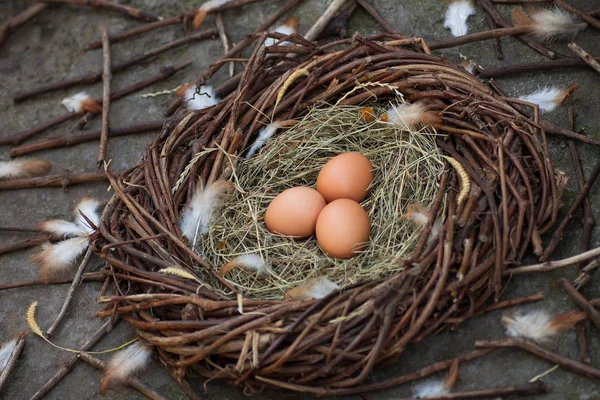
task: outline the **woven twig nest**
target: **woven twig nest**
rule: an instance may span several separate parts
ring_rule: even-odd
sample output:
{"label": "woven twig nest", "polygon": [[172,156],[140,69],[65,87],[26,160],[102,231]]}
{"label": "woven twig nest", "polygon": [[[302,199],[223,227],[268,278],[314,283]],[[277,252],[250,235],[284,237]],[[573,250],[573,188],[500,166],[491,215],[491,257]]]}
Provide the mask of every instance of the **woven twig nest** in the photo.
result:
{"label": "woven twig nest", "polygon": [[[108,204],[100,225],[102,252],[119,295],[110,297],[104,316],[118,314],[134,327],[143,341],[158,348],[159,358],[179,377],[191,372],[209,378],[227,379],[237,384],[250,382],[321,394],[345,394],[363,391],[365,380],[376,365],[397,360],[408,344],[417,343],[444,327],[450,317],[454,322],[470,317],[501,295],[505,270],[520,261],[528,250],[539,251],[539,235],[548,230],[556,218],[561,189],[549,160],[544,134],[535,118],[528,117],[517,100],[507,98],[460,67],[429,53],[423,41],[390,36],[370,38],[356,37],[320,47],[292,35],[289,46],[277,48],[257,45],[240,79],[232,79],[217,91],[224,100],[211,108],[187,114],[167,125],[140,165],[110,181],[116,194]],[[178,223],[183,206],[199,184],[230,178],[237,157],[245,151],[260,128],[271,121],[301,119],[312,108],[330,104],[359,105],[367,101],[389,102],[399,91],[407,102],[424,100],[442,116],[437,144],[444,154],[458,163],[440,175],[438,193],[430,209],[432,216],[422,232],[413,255],[404,261],[404,270],[386,279],[359,283],[314,301],[245,299],[183,239]],[[193,272],[200,265],[214,279],[199,283]],[[434,220],[444,216],[438,235],[427,245]],[[179,268],[178,276],[158,272],[167,268]],[[284,89],[293,74],[302,76]],[[221,151],[204,151],[217,145]],[[472,184],[465,193],[466,181]]]}

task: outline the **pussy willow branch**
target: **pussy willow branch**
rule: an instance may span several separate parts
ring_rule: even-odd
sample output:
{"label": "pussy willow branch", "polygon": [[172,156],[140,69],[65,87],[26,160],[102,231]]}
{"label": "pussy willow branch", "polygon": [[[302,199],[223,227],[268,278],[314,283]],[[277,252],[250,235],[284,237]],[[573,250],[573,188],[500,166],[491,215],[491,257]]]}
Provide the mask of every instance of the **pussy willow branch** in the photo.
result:
{"label": "pussy willow branch", "polygon": [[[26,281],[6,284],[0,285],[0,291],[7,290],[24,287],[36,286],[54,284],[61,284],[72,283],[74,279],[66,279],[44,280],[37,279],[37,280]],[[105,280],[106,276],[103,272],[91,272],[89,273],[85,273],[82,278],[82,281],[87,282],[101,282]]]}
{"label": "pussy willow branch", "polygon": [[[27,144],[15,147],[11,149],[10,156],[15,157],[55,148],[62,148],[76,145],[82,143],[97,140],[101,138],[101,129],[92,131],[76,133],[72,135],[63,136],[55,138],[50,138]],[[160,120],[150,121],[136,125],[124,127],[111,127],[108,132],[108,137],[112,138],[134,134],[137,134],[160,130],[168,120],[162,119]]]}
{"label": "pussy willow branch", "polygon": [[[125,70],[129,68],[151,59],[157,55],[174,48],[210,38],[214,38],[217,33],[215,29],[208,29],[177,39],[154,48],[116,63],[112,67],[111,72],[114,74]],[[63,89],[82,84],[91,84],[102,80],[103,71],[98,71],[75,77],[43,85],[38,85],[31,89],[16,94],[12,97],[15,102],[19,102],[37,95]]]}
{"label": "pussy willow branch", "polygon": [[14,31],[23,25],[43,11],[49,6],[45,3],[38,3],[30,7],[20,14],[11,19],[5,24],[0,26],[0,47]]}
{"label": "pussy willow branch", "polygon": [[19,179],[0,181],[0,190],[11,190],[28,188],[49,187],[62,187],[65,191],[68,186],[84,183],[106,180],[107,179],[104,173],[94,172],[89,173],[65,173],[40,177]]}
{"label": "pussy willow branch", "polygon": [[[184,61],[165,67],[161,67],[157,74],[149,78],[112,93],[111,96],[112,101],[116,100],[170,77],[180,70],[187,67],[192,64],[192,60],[184,60]],[[69,112],[53,120],[34,127],[26,131],[7,136],[0,138],[0,145],[5,145],[10,144],[17,145],[30,138],[54,126],[82,114],[74,112]]]}

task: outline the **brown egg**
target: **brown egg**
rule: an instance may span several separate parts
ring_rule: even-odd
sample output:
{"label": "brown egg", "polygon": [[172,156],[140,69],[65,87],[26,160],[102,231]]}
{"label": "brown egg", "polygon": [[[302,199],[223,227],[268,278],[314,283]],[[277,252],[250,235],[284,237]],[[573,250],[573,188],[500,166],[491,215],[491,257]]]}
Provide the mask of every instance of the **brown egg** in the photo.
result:
{"label": "brown egg", "polygon": [[367,157],[359,153],[353,152],[347,152],[339,155],[327,162],[320,172],[317,178],[316,188],[328,203],[338,199],[345,198],[360,202],[364,200],[368,194],[368,189],[373,179],[372,165]]}
{"label": "brown egg", "polygon": [[320,193],[310,187],[295,187],[286,190],[277,196],[268,206],[265,216],[265,223],[268,230],[272,232],[297,238],[305,238],[314,234],[317,219],[320,213],[326,204]]}
{"label": "brown egg", "polygon": [[318,244],[325,253],[332,257],[343,259],[350,258],[357,255],[359,251],[364,248],[369,239],[370,229],[369,219],[367,214],[360,204],[352,200],[346,199],[338,199],[328,204],[321,212],[317,220],[316,229],[316,235]]}

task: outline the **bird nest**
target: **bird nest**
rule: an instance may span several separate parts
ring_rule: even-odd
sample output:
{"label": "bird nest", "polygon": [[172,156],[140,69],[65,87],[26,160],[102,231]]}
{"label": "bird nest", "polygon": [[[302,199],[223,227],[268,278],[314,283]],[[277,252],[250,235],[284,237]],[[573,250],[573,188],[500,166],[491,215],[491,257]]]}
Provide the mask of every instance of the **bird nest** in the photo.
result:
{"label": "bird nest", "polygon": [[[500,298],[507,269],[519,263],[528,250],[540,252],[540,236],[555,222],[563,188],[549,161],[543,129],[520,101],[506,97],[459,66],[430,54],[424,41],[388,35],[370,38],[356,37],[320,47],[294,35],[285,38],[289,44],[263,47],[264,35],[256,35],[259,40],[242,73],[226,82],[216,93],[224,99],[213,107],[175,117],[153,144],[142,163],[116,178],[108,172],[114,194],[102,216],[98,251],[104,259],[118,295],[101,298],[107,307],[102,316],[119,315],[136,329],[141,340],[157,348],[160,359],[176,377],[192,374],[228,380],[237,384],[273,386],[325,395],[358,393],[365,389],[365,381],[376,365],[396,361],[408,345],[418,342],[447,326],[446,320],[464,320]],[[430,131],[410,133],[426,135],[443,157],[427,205],[427,217],[407,252],[385,274],[370,274],[364,264],[356,279],[343,280],[342,287],[319,299],[302,300],[286,299],[274,292],[251,291],[232,276],[219,274],[219,243],[197,245],[183,237],[179,222],[186,205],[199,186],[226,180],[239,183],[240,175],[267,173],[258,169],[287,155],[273,156],[270,145],[248,161],[242,159],[262,128],[276,121],[305,121],[310,114],[326,115],[331,106],[356,117],[357,110],[369,103],[376,110],[398,102],[423,102],[439,116]],[[280,140],[310,133],[297,127],[279,130]],[[387,246],[386,232],[371,238],[375,245]],[[396,139],[388,134],[390,151],[395,151]],[[294,275],[297,281],[311,277]]]}

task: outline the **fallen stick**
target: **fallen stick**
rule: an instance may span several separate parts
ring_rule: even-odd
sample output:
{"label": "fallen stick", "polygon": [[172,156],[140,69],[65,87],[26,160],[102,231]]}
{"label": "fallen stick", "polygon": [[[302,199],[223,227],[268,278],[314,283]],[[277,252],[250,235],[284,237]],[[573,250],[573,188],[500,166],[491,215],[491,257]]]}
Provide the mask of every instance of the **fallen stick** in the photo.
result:
{"label": "fallen stick", "polygon": [[600,73],[600,63],[586,51],[574,42],[568,44],[569,48],[587,64],[598,72]]}
{"label": "fallen stick", "polygon": [[0,255],[8,254],[17,251],[22,250],[36,246],[50,240],[54,236],[50,234],[42,234],[40,235],[36,235],[26,239],[5,245],[0,245]]}
{"label": "fallen stick", "polygon": [[[0,285],[0,291],[4,290],[8,290],[18,288],[35,286],[55,284],[61,284],[72,283],[73,279],[71,277],[70,279],[48,280],[43,280],[39,279],[35,280],[20,282],[9,284]],[[91,272],[83,274],[82,281],[86,282],[91,281],[96,281],[101,282],[105,280],[106,276],[101,272]]]}
{"label": "fallen stick", "polygon": [[547,260],[555,250],[562,239],[569,223],[577,210],[582,204],[587,197],[592,186],[600,173],[600,159],[596,164],[585,183],[581,189],[578,196],[569,209],[568,212],[552,235],[550,242],[544,251],[541,257],[542,260]]}
{"label": "fallen stick", "polygon": [[[101,135],[101,129],[92,131],[41,140],[36,142],[15,147],[10,152],[10,157],[15,157],[40,151],[50,149],[67,147],[76,145],[82,143],[100,139]],[[151,121],[138,125],[123,127],[111,127],[108,132],[108,137],[112,138],[122,136],[142,133],[159,130],[165,125],[166,119]]]}
{"label": "fallen stick", "polygon": [[67,173],[51,175],[40,177],[29,178],[0,181],[0,190],[11,190],[28,188],[49,187],[61,187],[66,190],[67,186],[90,182],[106,180],[106,175],[102,172],[93,172],[91,173]]}
{"label": "fallen stick", "polygon": [[313,25],[306,33],[304,36],[305,39],[309,41],[313,41],[317,39],[320,34],[326,27],[339,11],[347,0],[333,0],[325,11],[321,15]]}
{"label": "fallen stick", "polygon": [[574,360],[569,359],[553,352],[547,350],[533,343],[523,339],[513,338],[500,341],[476,341],[475,346],[476,348],[483,349],[511,348],[518,349],[528,352],[538,357],[559,365],[574,372],[591,378],[600,379],[600,370]]}
{"label": "fallen stick", "polygon": [[600,147],[600,140],[596,139],[574,132],[564,129],[556,127],[544,121],[540,121],[540,124],[548,134],[576,140],[580,142],[598,147]]}
{"label": "fallen stick", "polygon": [[562,260],[552,261],[548,261],[534,265],[510,268],[505,270],[502,274],[506,276],[516,274],[551,271],[557,269],[569,266],[600,256],[600,247],[588,251]]}
{"label": "fallen stick", "polygon": [[82,280],[83,274],[93,252],[92,245],[90,244],[78,268],[74,278],[67,294],[67,296],[59,313],[52,324],[45,333],[45,337],[50,338],[59,325],[66,313],[77,288]]}
{"label": "fallen stick", "polygon": [[[52,378],[45,383],[31,398],[31,400],[37,400],[41,399],[65,376],[71,371],[79,358],[77,353],[66,360],[61,367]],[[80,351],[87,351],[92,347],[109,331],[112,326],[112,320],[107,320],[102,326],[88,341],[84,343],[80,349]]]}
{"label": "fallen stick", "polygon": [[[42,0],[46,3],[61,3],[85,6],[116,11],[125,14],[134,18],[146,21],[156,21],[161,19],[161,17],[153,13],[136,8],[116,3],[111,2],[107,0]],[[36,0],[20,0],[23,1],[38,1]]]}
{"label": "fallen stick", "polygon": [[[586,64],[583,60],[577,59],[563,59],[554,61],[526,64],[518,64],[510,66],[486,69],[478,74],[479,77],[485,79],[496,78],[513,74],[552,70],[560,68],[571,67],[577,67],[586,66]],[[600,61],[600,57],[595,57],[593,60]]]}
{"label": "fallen stick", "polygon": [[502,37],[520,35],[531,32],[532,28],[528,25],[521,26],[516,26],[501,28],[479,32],[468,34],[462,36],[439,40],[428,43],[431,50],[450,48],[470,43]]}
{"label": "fallen stick", "polygon": [[576,323],[575,327],[578,344],[579,356],[582,362],[586,364],[591,364],[591,360],[589,350],[588,339],[586,334],[585,321],[581,321]]}
{"label": "fallen stick", "polygon": [[11,19],[5,24],[0,27],[0,45],[2,45],[13,32],[43,11],[49,6],[45,3],[38,3],[30,7],[20,14]]}
{"label": "fallen stick", "polygon": [[[111,101],[119,99],[153,84],[168,78],[180,70],[187,67],[192,64],[192,60],[188,59],[179,63],[165,67],[161,67],[159,73],[147,79],[134,84],[111,94]],[[49,128],[59,124],[81,114],[76,112],[70,112],[58,117],[51,121],[42,124],[23,132],[10,135],[0,139],[0,145],[12,144],[17,145],[37,134],[38,134]]]}
{"label": "fallen stick", "polygon": [[374,18],[381,27],[383,27],[386,32],[391,33],[397,33],[395,29],[391,25],[374,7],[365,0],[355,0],[362,8]]}
{"label": "fallen stick", "polygon": [[[150,59],[157,55],[174,48],[196,41],[212,38],[217,34],[216,29],[207,29],[190,35],[164,44],[140,54],[128,58],[120,62],[113,64],[111,72],[114,74],[125,70],[142,62]],[[34,96],[83,84],[91,84],[102,80],[103,71],[97,71],[73,78],[68,79],[43,85],[15,94],[12,99],[16,102],[19,102]]]}
{"label": "fallen stick", "polygon": [[106,156],[108,140],[110,101],[110,84],[112,76],[111,69],[110,43],[105,27],[101,27],[101,34],[103,45],[103,90],[101,135],[100,138],[99,151],[97,160],[97,164],[99,168],[103,165],[106,160]]}
{"label": "fallen stick", "polygon": [[[139,392],[149,398],[153,400],[168,400],[141,381],[137,378],[132,376],[128,376],[121,382],[126,386],[131,388]],[[106,367],[105,363],[99,359],[94,357],[88,353],[83,351],[78,354],[78,356],[81,360],[98,369],[104,371]]]}
{"label": "fallen stick", "polygon": [[[464,392],[459,392],[436,396],[429,396],[423,399],[432,400],[447,400],[470,399],[484,399],[488,398],[497,399],[504,398],[510,396],[525,396],[543,394],[548,392],[547,386],[541,381],[535,381],[537,382],[525,383],[521,385],[492,389],[487,389]],[[414,396],[410,398],[399,398],[396,400],[414,400]]]}
{"label": "fallen stick", "polygon": [[564,278],[562,278],[557,281],[565,293],[574,300],[585,313],[598,329],[600,329],[600,314],[589,301],[574,288],[569,281]]}
{"label": "fallen stick", "polygon": [[0,394],[2,389],[14,367],[20,355],[25,343],[27,332],[23,332],[17,335],[17,341],[0,375]]}
{"label": "fallen stick", "polygon": [[[185,14],[180,14],[180,15],[149,23],[136,27],[127,29],[120,32],[119,33],[109,34],[109,39],[112,44],[117,43],[130,37],[164,27],[177,24],[182,22]],[[102,43],[101,39],[96,41],[92,42],[85,47],[85,50],[97,49],[102,47]]]}

